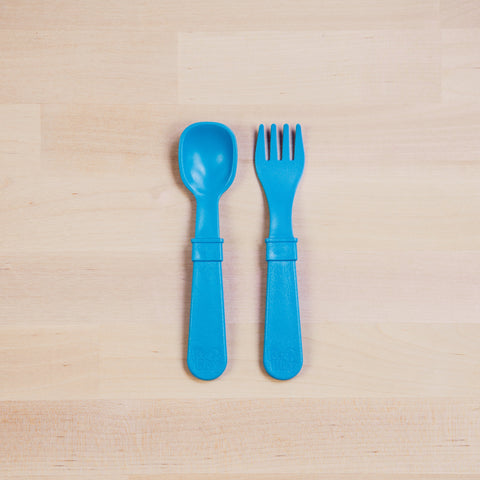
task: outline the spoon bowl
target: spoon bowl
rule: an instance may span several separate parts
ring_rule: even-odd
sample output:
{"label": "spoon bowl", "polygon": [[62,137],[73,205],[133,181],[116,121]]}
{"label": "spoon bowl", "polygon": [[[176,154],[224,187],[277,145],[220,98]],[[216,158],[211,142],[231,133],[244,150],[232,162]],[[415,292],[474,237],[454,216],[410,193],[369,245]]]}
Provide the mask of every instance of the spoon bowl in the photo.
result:
{"label": "spoon bowl", "polygon": [[199,122],[191,125],[185,129],[181,136],[179,146],[179,164],[181,177],[183,182],[196,198],[207,197],[219,199],[232,183],[235,176],[237,160],[236,143],[232,133],[225,125],[213,122]]}

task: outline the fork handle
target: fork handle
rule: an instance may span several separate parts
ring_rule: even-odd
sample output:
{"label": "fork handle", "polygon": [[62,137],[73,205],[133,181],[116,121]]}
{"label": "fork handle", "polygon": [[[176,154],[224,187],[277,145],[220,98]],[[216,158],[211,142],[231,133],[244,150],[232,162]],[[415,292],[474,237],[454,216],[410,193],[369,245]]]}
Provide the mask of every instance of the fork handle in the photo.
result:
{"label": "fork handle", "polygon": [[268,259],[265,321],[264,350],[264,366],[268,374],[279,380],[288,380],[298,374],[303,364],[303,357],[296,271],[297,250],[296,245],[297,239],[282,240],[266,239],[267,249],[266,259]]}
{"label": "fork handle", "polygon": [[222,274],[221,264],[223,256],[222,249],[223,239],[215,238],[192,239],[192,258],[193,264],[190,317],[187,362],[189,369],[193,375],[203,380],[213,380],[222,374],[226,367],[227,361]]}

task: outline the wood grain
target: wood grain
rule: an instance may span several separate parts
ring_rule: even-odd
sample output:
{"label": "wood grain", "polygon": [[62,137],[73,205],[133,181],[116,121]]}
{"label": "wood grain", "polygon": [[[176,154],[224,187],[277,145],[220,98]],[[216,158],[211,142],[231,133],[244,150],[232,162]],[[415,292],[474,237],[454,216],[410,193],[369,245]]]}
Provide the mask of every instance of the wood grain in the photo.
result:
{"label": "wood grain", "polygon": [[474,29],[444,29],[442,33],[443,54],[442,93],[445,102],[453,102],[478,103],[480,100],[477,89],[473,87],[480,81],[480,71],[479,67],[480,59],[480,53],[478,47],[480,39],[480,28]]}
{"label": "wood grain", "polygon": [[[300,480],[395,480],[476,480],[477,475],[461,474],[351,474],[325,474],[319,473],[297,474],[287,474],[277,473],[275,474],[248,474],[248,477],[257,480],[264,480],[285,479],[294,478]],[[98,475],[89,471],[88,478],[95,480],[203,480],[214,479],[239,480],[245,478],[244,474],[215,473],[201,474],[192,473],[180,474],[163,473],[161,474],[142,474],[124,475],[120,473]],[[80,474],[69,474],[67,476],[61,477],[56,473],[57,478],[64,478],[70,480],[81,480],[85,477]],[[52,476],[44,475],[31,475],[36,480],[48,480]],[[9,474],[8,479],[18,480],[25,477]]]}
{"label": "wood grain", "polygon": [[[73,473],[102,469],[107,473],[151,473],[156,470],[165,473],[207,473],[211,470],[232,473],[254,473],[281,472],[285,474],[342,472],[347,473],[407,473],[413,470],[419,473],[479,473],[480,411],[478,401],[420,400],[343,400],[331,398],[327,400],[309,399],[295,400],[268,400],[268,407],[262,400],[201,400],[58,402],[4,402],[0,408],[5,419],[0,440],[1,455],[9,460],[4,464],[4,472],[16,472],[18,463],[31,465],[22,472],[27,475],[40,469],[42,473],[54,475],[60,469]],[[398,462],[399,456],[409,460]]]}
{"label": "wood grain", "polygon": [[[405,0],[401,2],[394,0],[365,0],[361,2],[346,0],[323,0],[320,9],[316,0],[297,0],[294,8],[280,1],[274,4],[267,0],[246,0],[226,3],[222,0],[209,0],[207,4],[193,0],[183,0],[179,5],[178,0],[144,0],[140,2],[103,0],[100,4],[94,0],[60,2],[56,1],[42,2],[35,0],[18,0],[1,3],[0,8],[0,26],[5,28],[30,29],[41,28],[51,30],[58,30],[59,26],[69,29],[131,30],[164,29],[175,31],[219,31],[226,32],[237,29],[254,31],[277,30],[314,30],[320,28],[334,29],[381,28],[398,27],[402,28],[417,27],[438,23],[439,0]],[[465,6],[460,10],[465,18],[475,10],[475,0],[464,2]],[[443,6],[444,14],[448,19],[450,9],[458,16],[459,8],[453,8],[450,1]]]}
{"label": "wood grain", "polygon": [[[255,399],[288,398],[361,398],[478,396],[480,392],[478,379],[480,328],[478,324],[443,325],[439,324],[303,323],[305,363],[302,375],[289,383],[271,382],[259,367],[261,331],[256,323],[228,323],[227,328],[229,363],[226,374],[212,385],[196,381],[188,374],[182,361],[186,326],[180,321],[168,323],[169,315],[163,314],[163,321],[153,322],[142,318],[120,319],[114,323],[96,325],[106,313],[100,312],[86,320],[84,325],[72,324],[72,311],[65,311],[69,317],[55,319],[58,324],[47,325],[34,318],[38,326],[3,326],[0,347],[0,382],[9,387],[0,392],[0,400],[44,400],[169,398],[251,399],[253,390]],[[247,381],[249,389],[238,389]]]}
{"label": "wood grain", "polygon": [[[418,29],[410,31],[388,29],[379,31],[346,31],[300,32],[296,33],[274,32],[234,33],[229,35],[212,33],[183,33],[179,39],[179,103],[220,104],[344,104],[399,104],[437,101],[440,95],[439,70],[439,29]],[[232,74],[242,86],[241,93],[231,87]],[[243,64],[236,60],[243,54],[248,56],[250,62]],[[204,55],[208,56],[209,62],[204,61]]]}
{"label": "wood grain", "polygon": [[[475,0],[352,0],[246,1],[6,0],[0,3],[0,413],[0,479],[221,480],[292,478],[303,480],[472,480],[480,478],[480,221],[480,106],[479,97],[480,7]],[[236,180],[220,202],[221,235],[225,238],[223,266],[229,361],[226,373],[215,382],[199,382],[187,372],[185,360],[189,307],[194,201],[180,181],[177,154],[179,134],[189,123],[208,120],[224,122],[236,133],[239,157]],[[307,160],[294,209],[294,231],[299,240],[298,276],[305,360],[301,375],[289,382],[273,381],[261,368],[265,280],[264,239],[268,234],[266,205],[253,168],[253,151],[258,124],[285,123],[302,123]]]}
{"label": "wood grain", "polygon": [[0,130],[0,159],[2,175],[2,187],[0,187],[1,193],[5,192],[6,187],[13,178],[30,174],[41,171],[41,110],[39,105],[30,105],[0,104],[0,123],[2,127]]}
{"label": "wood grain", "polygon": [[474,0],[464,0],[460,1],[452,0],[440,0],[440,16],[443,27],[450,28],[476,28],[480,27],[480,6],[478,2]]}
{"label": "wood grain", "polygon": [[81,31],[68,31],[63,29],[58,30],[0,30],[0,68],[2,75],[0,103],[97,103],[170,103],[176,98],[176,48],[174,35],[160,31],[156,32],[132,31],[125,34],[115,31],[102,32],[88,29]]}

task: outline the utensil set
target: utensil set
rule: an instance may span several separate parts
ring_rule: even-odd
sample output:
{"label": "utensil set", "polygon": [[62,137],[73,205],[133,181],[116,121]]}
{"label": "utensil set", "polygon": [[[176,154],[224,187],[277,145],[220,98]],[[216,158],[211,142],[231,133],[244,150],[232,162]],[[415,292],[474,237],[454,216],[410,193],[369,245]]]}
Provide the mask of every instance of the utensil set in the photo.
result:
{"label": "utensil set", "polygon": [[[218,204],[221,196],[231,185],[235,176],[237,163],[237,148],[234,133],[223,124],[211,122],[200,122],[188,126],[181,135],[179,145],[179,167],[182,181],[195,197],[196,201],[195,237],[192,241],[192,256],[193,266],[187,363],[192,374],[203,380],[213,380],[222,374],[227,364],[227,356],[221,263],[223,259],[222,250],[223,241],[220,237]],[[268,202],[270,222],[269,236],[266,240],[267,281],[263,364],[268,374],[279,380],[287,380],[298,374],[302,367],[303,359],[296,273],[297,239],[293,236],[292,223],[292,208],[296,189],[303,172],[305,158],[300,124],[296,126],[293,154],[290,158],[290,133],[288,125],[284,125],[281,156],[278,152],[278,138],[276,124],[271,127],[269,157],[266,153],[266,136],[264,126],[260,124],[255,151],[255,169]]]}

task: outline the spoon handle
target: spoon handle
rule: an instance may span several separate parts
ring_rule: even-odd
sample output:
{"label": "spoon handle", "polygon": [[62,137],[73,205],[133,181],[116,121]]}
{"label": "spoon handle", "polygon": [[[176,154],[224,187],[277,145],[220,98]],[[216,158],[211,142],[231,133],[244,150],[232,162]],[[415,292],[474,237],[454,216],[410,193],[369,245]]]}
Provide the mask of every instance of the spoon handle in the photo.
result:
{"label": "spoon handle", "polygon": [[222,374],[226,367],[227,361],[222,274],[221,263],[223,258],[222,247],[223,239],[215,238],[202,239],[192,239],[192,256],[193,266],[191,299],[189,334],[187,360],[188,367],[193,375],[203,380],[213,380]]}
{"label": "spoon handle", "polygon": [[270,238],[266,240],[267,246],[267,263],[268,261],[265,319],[264,354],[264,365],[267,372],[273,377],[280,380],[288,380],[298,374],[302,367],[303,356],[298,296],[296,269],[297,252],[296,247],[297,239],[274,240]]}

